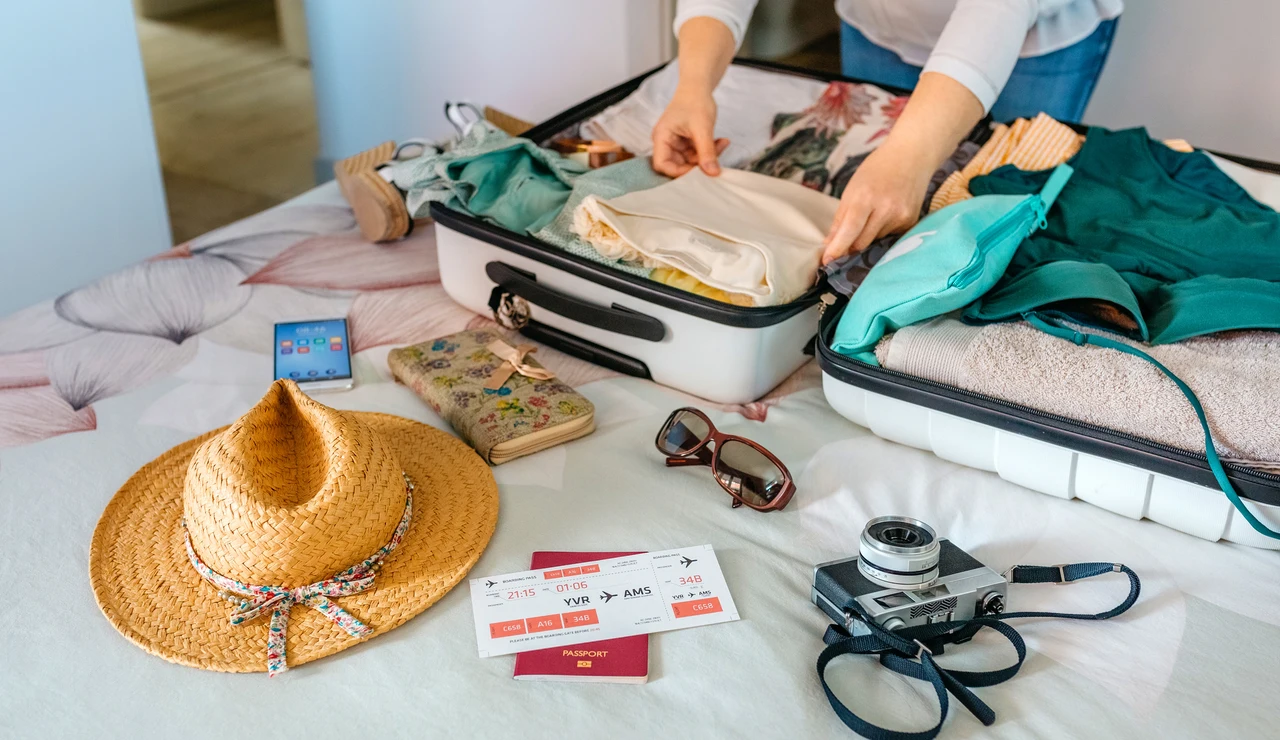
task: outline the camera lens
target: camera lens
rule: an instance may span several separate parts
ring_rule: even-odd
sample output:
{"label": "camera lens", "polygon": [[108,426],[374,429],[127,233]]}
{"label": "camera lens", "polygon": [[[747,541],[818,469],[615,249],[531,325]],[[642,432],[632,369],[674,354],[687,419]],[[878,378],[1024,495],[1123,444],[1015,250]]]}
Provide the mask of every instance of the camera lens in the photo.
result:
{"label": "camera lens", "polygon": [[934,529],[923,522],[912,518],[888,516],[876,518],[867,523],[860,538],[859,570],[870,579],[883,585],[913,589],[922,588],[933,583],[938,576],[938,562],[941,548]]}
{"label": "camera lens", "polygon": [[933,542],[935,538],[933,530],[927,525],[917,520],[898,517],[881,517],[868,523],[866,531],[871,538],[878,542],[889,546],[901,548],[915,548],[927,546]]}
{"label": "camera lens", "polygon": [[879,538],[885,543],[902,547],[908,547],[919,546],[923,541],[923,539],[918,531],[904,527],[891,527],[881,531]]}

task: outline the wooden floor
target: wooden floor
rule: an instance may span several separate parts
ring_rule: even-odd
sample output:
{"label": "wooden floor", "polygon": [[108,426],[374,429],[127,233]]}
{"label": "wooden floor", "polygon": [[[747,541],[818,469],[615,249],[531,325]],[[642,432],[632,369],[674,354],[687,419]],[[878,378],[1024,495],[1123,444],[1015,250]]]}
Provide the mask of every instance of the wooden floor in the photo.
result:
{"label": "wooden floor", "polygon": [[158,21],[139,18],[137,26],[143,56],[174,241],[178,244],[222,225],[257,212],[307,190],[314,185],[313,158],[319,146],[311,77],[306,65],[290,58],[280,44],[272,2],[250,0]]}

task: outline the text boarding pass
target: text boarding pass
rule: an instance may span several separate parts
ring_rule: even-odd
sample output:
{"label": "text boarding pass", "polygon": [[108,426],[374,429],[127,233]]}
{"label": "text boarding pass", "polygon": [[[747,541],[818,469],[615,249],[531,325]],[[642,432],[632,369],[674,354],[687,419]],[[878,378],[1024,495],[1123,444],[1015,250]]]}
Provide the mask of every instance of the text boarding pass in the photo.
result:
{"label": "text boarding pass", "polygon": [[470,589],[480,657],[486,657],[738,620],[738,614],[711,545],[608,559],[563,567],[470,579]]}

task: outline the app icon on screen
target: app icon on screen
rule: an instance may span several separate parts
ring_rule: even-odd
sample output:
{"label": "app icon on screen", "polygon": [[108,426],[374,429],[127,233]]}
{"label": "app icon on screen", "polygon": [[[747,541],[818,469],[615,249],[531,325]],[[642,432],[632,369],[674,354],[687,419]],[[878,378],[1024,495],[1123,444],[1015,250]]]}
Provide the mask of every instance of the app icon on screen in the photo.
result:
{"label": "app icon on screen", "polygon": [[326,374],[327,374],[331,375],[336,374],[337,370],[332,368],[326,370]]}
{"label": "app icon on screen", "polygon": [[340,351],[343,349],[343,345],[339,344],[331,344],[330,347],[332,351]]}
{"label": "app icon on screen", "polygon": [[338,336],[337,336],[330,337],[330,342],[333,343],[341,344],[342,342],[342,338]]}
{"label": "app icon on screen", "polygon": [[313,344],[322,344],[326,343],[327,340],[323,337],[318,337],[314,339],[313,340]]}
{"label": "app icon on screen", "polygon": [[284,340],[280,343],[282,348],[285,347],[291,347],[294,343],[290,340]]}
{"label": "app icon on screen", "polygon": [[292,354],[293,350],[288,347],[282,347],[280,351],[282,355],[287,355]]}
{"label": "app icon on screen", "polygon": [[290,377],[295,378],[296,378],[300,377],[301,373],[297,371],[293,371],[289,373]]}
{"label": "app icon on screen", "polygon": [[313,377],[318,375],[318,371],[316,370],[311,370],[307,372],[309,376]]}
{"label": "app icon on screen", "polygon": [[306,354],[310,352],[310,348],[306,346],[300,346],[297,350],[299,354]]}

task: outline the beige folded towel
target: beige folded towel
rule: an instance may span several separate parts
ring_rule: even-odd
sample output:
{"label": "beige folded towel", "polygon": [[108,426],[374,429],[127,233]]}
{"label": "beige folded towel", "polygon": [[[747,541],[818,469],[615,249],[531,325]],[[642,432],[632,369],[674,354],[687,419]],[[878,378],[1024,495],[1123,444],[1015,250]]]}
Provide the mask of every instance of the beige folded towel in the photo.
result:
{"label": "beige folded towel", "polygon": [[592,196],[585,198],[574,213],[573,231],[607,257],[641,262],[648,267],[672,267],[724,292],[748,296],[753,306],[788,304],[806,292],[816,281],[823,241],[838,208],[839,200],[797,184],[749,171],[726,169],[717,177],[710,177],[697,168],[669,183],[605,200]]}
{"label": "beige folded towel", "polygon": [[[1204,452],[1204,435],[1193,409],[1177,387],[1153,366],[1137,357],[1104,348],[1077,345],[1046,334],[1023,322],[968,326],[947,316],[904,328],[880,341],[875,353],[881,366],[999,399],[1194,452]],[[1167,345],[1150,346],[1108,335],[1143,349],[1182,379],[1200,397],[1219,453],[1225,459],[1253,462],[1255,467],[1273,468],[1280,464],[1280,332],[1242,331],[1205,336]]]}

